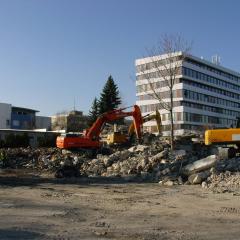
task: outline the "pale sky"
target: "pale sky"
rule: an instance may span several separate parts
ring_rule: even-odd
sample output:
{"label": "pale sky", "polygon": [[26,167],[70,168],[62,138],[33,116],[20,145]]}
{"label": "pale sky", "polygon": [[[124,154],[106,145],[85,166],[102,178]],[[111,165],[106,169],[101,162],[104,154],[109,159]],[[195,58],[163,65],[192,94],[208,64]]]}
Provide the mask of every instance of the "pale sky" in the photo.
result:
{"label": "pale sky", "polygon": [[190,0],[64,0],[0,0],[0,102],[6,102],[18,106],[36,109],[40,111],[39,115],[52,115],[59,111],[73,109],[75,97],[76,108],[87,113],[95,96],[98,97],[110,73],[118,85],[125,106],[133,105],[136,99],[135,94],[135,73],[134,60],[146,54],[145,49],[154,46],[162,34],[168,33],[173,34],[177,33],[182,35],[186,40],[194,42],[191,54],[210,60],[212,55],[218,54],[221,58],[221,64],[236,71],[240,72],[240,63],[239,59],[240,51],[240,32],[239,28],[240,16],[239,12],[240,6],[240,1],[228,0],[195,1]]}

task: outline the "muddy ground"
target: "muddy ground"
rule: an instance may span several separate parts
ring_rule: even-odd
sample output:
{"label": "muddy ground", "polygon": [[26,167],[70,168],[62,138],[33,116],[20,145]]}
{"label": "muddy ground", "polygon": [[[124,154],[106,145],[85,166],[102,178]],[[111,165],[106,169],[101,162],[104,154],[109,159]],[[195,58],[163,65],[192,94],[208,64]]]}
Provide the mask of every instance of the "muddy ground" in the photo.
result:
{"label": "muddy ground", "polygon": [[165,187],[155,183],[129,183],[118,180],[120,179],[90,178],[59,180],[55,179],[50,176],[43,176],[31,175],[24,173],[18,175],[14,172],[1,172],[0,177],[0,239],[119,239],[147,239],[151,240],[158,239],[197,239],[240,239],[240,197],[229,193],[215,194],[198,186],[181,186]]}

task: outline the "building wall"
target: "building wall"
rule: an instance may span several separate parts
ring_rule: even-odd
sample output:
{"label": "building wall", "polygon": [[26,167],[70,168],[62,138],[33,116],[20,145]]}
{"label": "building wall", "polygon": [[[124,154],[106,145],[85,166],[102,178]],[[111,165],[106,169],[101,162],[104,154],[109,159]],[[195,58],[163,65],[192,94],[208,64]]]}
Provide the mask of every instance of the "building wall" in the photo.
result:
{"label": "building wall", "polygon": [[11,104],[1,103],[0,104],[0,129],[9,129],[11,126]]}
{"label": "building wall", "polygon": [[71,111],[71,112],[64,114],[59,114],[51,117],[52,130],[66,130],[66,132],[81,132],[87,128],[87,124],[88,118],[81,113],[83,112],[77,111]]}
{"label": "building wall", "polygon": [[51,130],[51,117],[40,116],[36,116],[36,129],[44,129]]}
{"label": "building wall", "polygon": [[56,131],[57,130],[66,130],[67,122],[67,115],[65,114],[56,114],[58,115],[51,116],[51,126],[52,130]]}
{"label": "building wall", "polygon": [[[236,117],[240,115],[240,74],[233,71],[211,63],[192,56],[189,56],[177,66],[181,66],[178,74],[176,83],[173,89],[174,99],[174,118],[175,130],[177,134],[182,134],[191,131],[202,131],[208,128],[219,127],[228,127],[236,125]],[[149,76],[151,76],[151,82],[156,90],[161,96],[165,102],[170,102],[169,89],[163,79],[156,74],[157,70],[149,64],[152,62],[148,58],[136,60],[137,74],[137,79],[136,83],[137,89],[137,104],[140,105],[143,115],[159,109],[161,114],[164,132],[164,134],[168,134],[169,124],[169,112],[163,109],[157,100],[151,96],[152,91],[149,85]],[[145,129],[149,131],[154,131],[156,124],[152,121],[145,124]],[[148,65],[146,68],[146,62]]]}
{"label": "building wall", "polygon": [[11,118],[11,128],[16,129],[34,129],[35,127],[35,114],[29,113],[24,114],[20,114],[13,112],[12,111]]}
{"label": "building wall", "polygon": [[2,130],[1,128],[0,131],[0,147],[2,143],[3,142],[10,136],[21,136],[25,135],[28,136],[29,140],[29,146],[34,147],[39,147],[40,141],[39,143],[39,139],[53,139],[54,147],[55,145],[56,139],[60,134],[55,132],[51,132],[45,131],[45,132],[26,130],[7,129]]}

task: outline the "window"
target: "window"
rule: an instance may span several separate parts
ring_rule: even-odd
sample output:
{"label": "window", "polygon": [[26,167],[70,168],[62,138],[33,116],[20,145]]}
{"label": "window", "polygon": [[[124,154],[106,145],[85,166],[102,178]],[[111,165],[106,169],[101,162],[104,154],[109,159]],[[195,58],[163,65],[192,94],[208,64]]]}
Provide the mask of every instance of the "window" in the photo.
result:
{"label": "window", "polygon": [[18,127],[20,126],[20,124],[19,120],[13,120],[13,126]]}

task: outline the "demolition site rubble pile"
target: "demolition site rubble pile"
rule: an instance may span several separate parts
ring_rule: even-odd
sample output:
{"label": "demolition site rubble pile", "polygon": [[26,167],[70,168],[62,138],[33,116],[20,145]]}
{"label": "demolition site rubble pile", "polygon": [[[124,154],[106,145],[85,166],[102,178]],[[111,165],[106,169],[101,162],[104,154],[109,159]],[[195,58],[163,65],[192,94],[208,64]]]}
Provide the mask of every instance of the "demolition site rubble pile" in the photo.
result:
{"label": "demolition site rubble pile", "polygon": [[[35,169],[42,171],[56,172],[60,169],[69,169],[73,168],[79,172],[79,176],[96,177],[94,176],[111,177],[123,177],[130,180],[135,178],[146,181],[161,181],[165,182],[169,180],[174,181],[174,184],[182,183],[182,179],[180,177],[182,167],[197,160],[200,156],[199,151],[188,151],[189,144],[184,146],[187,149],[181,149],[171,152],[169,144],[166,141],[154,140],[147,144],[143,145],[138,145],[128,148],[114,149],[116,150],[110,149],[112,154],[101,152],[90,158],[88,154],[72,151],[62,150],[55,148],[40,148],[36,149],[26,148],[0,149],[0,168],[24,168]],[[64,177],[64,172],[62,172],[61,177]]]}
{"label": "demolition site rubble pile", "polygon": [[240,157],[234,157],[236,158],[229,159],[225,159],[217,161],[214,167],[211,168],[210,171],[209,177],[203,182],[202,181],[202,186],[203,188],[207,188],[211,190],[215,193],[224,193],[226,192],[235,194],[239,195],[240,193]]}
{"label": "demolition site rubble pile", "polygon": [[48,172],[55,173],[55,177],[70,177],[74,176],[99,177],[110,177],[123,178],[129,181],[133,180],[157,182],[162,185],[167,186],[186,184],[197,184],[216,193],[221,192],[229,192],[240,193],[240,158],[236,157],[231,159],[221,159],[216,155],[210,155],[210,152],[202,146],[194,147],[193,143],[181,141],[177,142],[176,147],[177,150],[171,151],[169,144],[163,141],[153,141],[148,144],[134,146],[127,149],[123,148],[121,150],[113,149],[107,154],[103,152],[98,153],[93,157],[88,154],[74,151],[62,150],[55,148],[40,148],[36,149],[26,148],[0,149],[0,168],[11,168],[20,169],[22,168],[35,169],[41,172]]}

